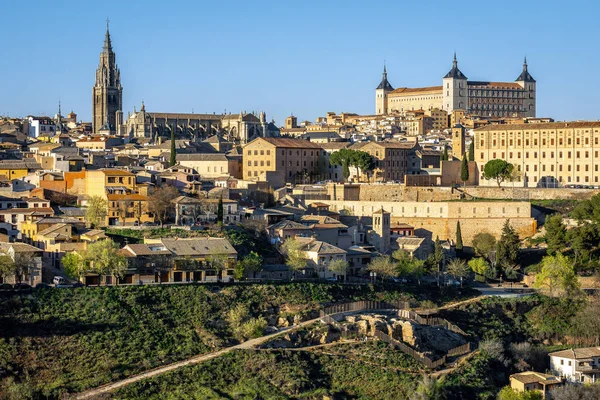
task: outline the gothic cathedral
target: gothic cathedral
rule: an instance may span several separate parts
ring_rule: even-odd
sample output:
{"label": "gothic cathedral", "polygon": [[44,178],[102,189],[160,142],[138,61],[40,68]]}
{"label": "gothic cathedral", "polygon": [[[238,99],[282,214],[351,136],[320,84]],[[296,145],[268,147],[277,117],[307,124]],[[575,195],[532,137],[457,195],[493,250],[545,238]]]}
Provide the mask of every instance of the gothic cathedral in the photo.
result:
{"label": "gothic cathedral", "polygon": [[92,101],[93,107],[93,133],[100,133],[115,134],[117,130],[117,126],[121,123],[117,117],[117,113],[122,113],[122,88],[120,80],[120,72],[116,65],[115,54],[112,49],[111,41],[108,24],[108,21],[103,49],[100,55],[100,61],[97,69]]}

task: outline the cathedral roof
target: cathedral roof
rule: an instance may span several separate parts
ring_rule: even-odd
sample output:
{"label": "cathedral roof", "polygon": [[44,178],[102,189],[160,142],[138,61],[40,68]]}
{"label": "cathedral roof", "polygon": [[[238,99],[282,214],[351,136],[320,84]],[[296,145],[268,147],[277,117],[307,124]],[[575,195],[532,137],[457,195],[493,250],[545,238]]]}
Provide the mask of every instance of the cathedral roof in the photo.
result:
{"label": "cathedral roof", "polygon": [[531,82],[536,82],[535,80],[528,71],[527,61],[526,58],[524,60],[523,69],[516,81]]}
{"label": "cathedral roof", "polygon": [[107,23],[107,27],[105,35],[105,39],[103,49],[104,51],[111,52],[112,50],[111,38],[110,37],[108,22]]}
{"label": "cathedral roof", "polygon": [[387,74],[386,67],[384,64],[384,71],[383,69],[382,79],[376,90],[382,89],[386,90],[393,91],[394,89],[387,79]]}
{"label": "cathedral roof", "polygon": [[467,77],[458,69],[457,65],[456,52],[454,55],[453,66],[451,70],[444,76],[444,78],[463,79],[467,80]]}

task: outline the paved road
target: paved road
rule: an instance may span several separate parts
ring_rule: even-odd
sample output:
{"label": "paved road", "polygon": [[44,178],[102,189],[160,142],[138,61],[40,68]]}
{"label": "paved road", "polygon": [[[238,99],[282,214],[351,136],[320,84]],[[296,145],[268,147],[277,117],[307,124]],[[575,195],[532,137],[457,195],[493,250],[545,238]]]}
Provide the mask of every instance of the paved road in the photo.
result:
{"label": "paved road", "polygon": [[238,345],[233,346],[214,352],[197,356],[161,367],[156,368],[125,379],[108,384],[73,395],[73,399],[91,399],[97,396],[113,391],[117,389],[139,381],[148,378],[155,376],[180,368],[184,366],[197,364],[223,355],[238,349],[250,349],[275,337],[286,332],[310,325],[320,320],[319,317],[315,319],[308,320],[296,325],[282,329],[277,332],[254,339],[249,340]]}

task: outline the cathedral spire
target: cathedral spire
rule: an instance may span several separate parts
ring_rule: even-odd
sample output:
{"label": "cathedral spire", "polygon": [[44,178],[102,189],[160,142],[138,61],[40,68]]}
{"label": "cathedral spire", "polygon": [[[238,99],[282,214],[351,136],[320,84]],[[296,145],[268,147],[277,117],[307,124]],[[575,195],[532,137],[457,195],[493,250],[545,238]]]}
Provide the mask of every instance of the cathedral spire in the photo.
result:
{"label": "cathedral spire", "polygon": [[104,44],[103,48],[105,52],[106,51],[110,52],[112,51],[112,47],[109,29],[109,20],[107,17],[106,26],[106,30]]}
{"label": "cathedral spire", "polygon": [[444,76],[444,78],[461,79],[462,79],[466,80],[467,78],[458,68],[457,58],[456,56],[456,52],[454,52],[453,63],[452,69]]}
{"label": "cathedral spire", "polygon": [[524,58],[523,68],[521,73],[517,79],[516,78],[517,83],[518,81],[529,82],[535,82],[535,80],[528,71],[528,66],[526,56]]}

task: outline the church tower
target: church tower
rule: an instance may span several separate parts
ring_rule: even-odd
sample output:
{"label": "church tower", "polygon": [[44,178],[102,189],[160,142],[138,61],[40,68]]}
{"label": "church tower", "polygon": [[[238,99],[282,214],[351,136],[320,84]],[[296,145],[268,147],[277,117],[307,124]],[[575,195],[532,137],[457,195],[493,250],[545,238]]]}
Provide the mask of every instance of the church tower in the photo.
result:
{"label": "church tower", "polygon": [[523,87],[525,94],[523,101],[523,116],[528,117],[536,117],[536,82],[535,80],[528,71],[528,67],[526,57],[525,57],[522,71],[518,78],[516,79],[516,83]]}
{"label": "church tower", "polygon": [[388,105],[387,103],[388,93],[394,90],[394,89],[388,81],[387,78],[387,73],[385,63],[384,66],[382,78],[380,83],[376,89],[376,115],[384,115],[388,113]]}
{"label": "church tower", "polygon": [[390,235],[391,217],[390,213],[381,208],[380,210],[376,211],[372,214],[372,222],[371,243],[380,253],[385,254],[389,253],[391,246]]}
{"label": "church tower", "polygon": [[92,100],[93,108],[93,132],[98,133],[101,131],[115,134],[117,130],[116,112],[122,110],[122,88],[120,80],[120,72],[117,67],[114,53],[112,47],[108,24],[108,20],[103,48],[100,54],[100,61],[96,73],[95,84],[93,88],[93,96]]}
{"label": "church tower", "polygon": [[465,143],[466,131],[464,127],[459,122],[452,127],[452,154],[455,159],[460,160],[464,157],[466,151],[465,147]]}
{"label": "church tower", "polygon": [[456,53],[454,53],[453,66],[451,70],[443,77],[443,92],[442,96],[443,98],[442,107],[447,113],[451,113],[454,110],[459,109],[463,110],[468,108],[468,98],[467,77],[458,69],[457,62]]}

